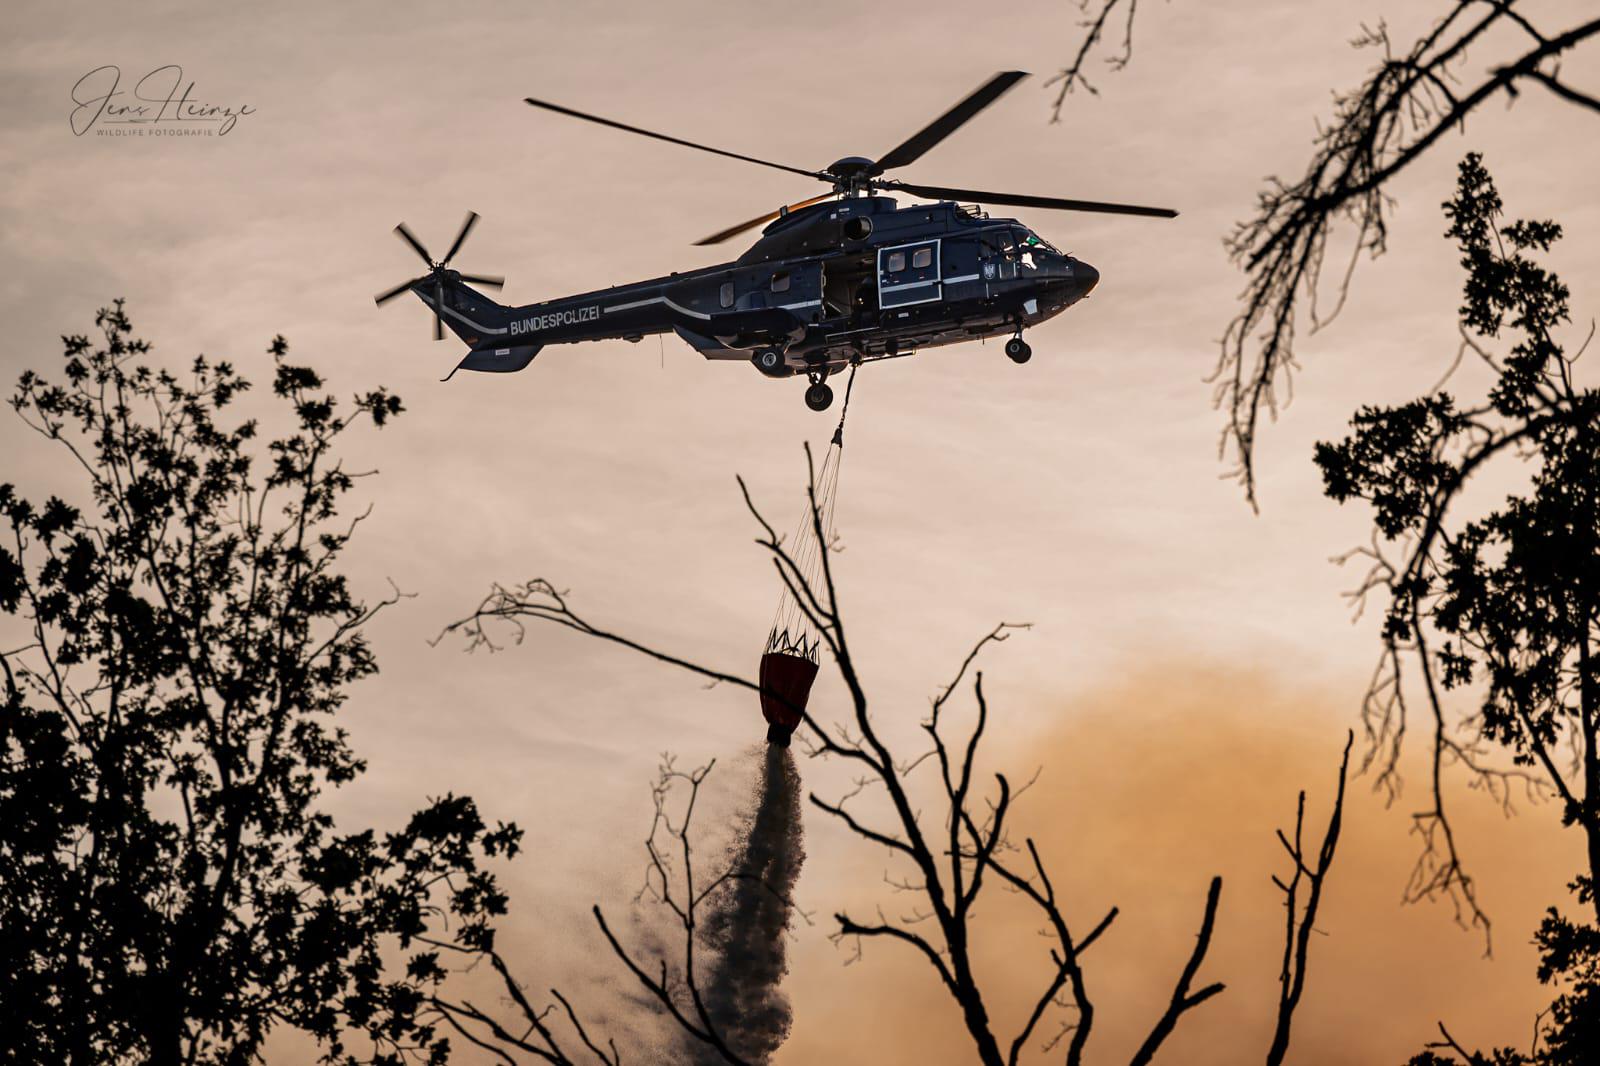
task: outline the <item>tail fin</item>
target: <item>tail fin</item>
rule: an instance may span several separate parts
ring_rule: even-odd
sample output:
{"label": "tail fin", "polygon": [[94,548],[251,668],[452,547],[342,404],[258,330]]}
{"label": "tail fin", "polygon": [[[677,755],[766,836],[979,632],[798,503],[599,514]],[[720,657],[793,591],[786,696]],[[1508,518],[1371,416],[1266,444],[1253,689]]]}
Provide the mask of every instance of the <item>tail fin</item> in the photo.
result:
{"label": "tail fin", "polygon": [[419,279],[413,290],[426,306],[437,312],[443,325],[471,347],[482,347],[505,339],[510,310],[467,285],[450,272],[441,277]]}
{"label": "tail fin", "polygon": [[510,309],[495,302],[456,278],[448,275],[431,283],[424,281],[415,287],[416,294],[431,310],[436,308],[442,323],[472,348],[444,380],[449,380],[457,370],[506,373],[523,370],[543,347],[538,344],[507,345]]}

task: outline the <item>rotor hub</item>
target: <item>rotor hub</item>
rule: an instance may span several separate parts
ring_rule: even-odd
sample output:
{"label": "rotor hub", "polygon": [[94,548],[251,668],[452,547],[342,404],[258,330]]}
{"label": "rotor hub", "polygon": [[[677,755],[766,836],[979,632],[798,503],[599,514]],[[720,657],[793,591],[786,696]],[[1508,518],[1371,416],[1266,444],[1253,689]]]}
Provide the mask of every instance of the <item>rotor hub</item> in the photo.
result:
{"label": "rotor hub", "polygon": [[825,173],[841,178],[854,178],[871,167],[874,161],[863,157],[853,156],[840,159],[826,168]]}
{"label": "rotor hub", "polygon": [[870,190],[873,184],[870,175],[874,166],[873,160],[858,156],[853,156],[840,159],[828,166],[823,173],[833,178],[836,191],[854,196]]}

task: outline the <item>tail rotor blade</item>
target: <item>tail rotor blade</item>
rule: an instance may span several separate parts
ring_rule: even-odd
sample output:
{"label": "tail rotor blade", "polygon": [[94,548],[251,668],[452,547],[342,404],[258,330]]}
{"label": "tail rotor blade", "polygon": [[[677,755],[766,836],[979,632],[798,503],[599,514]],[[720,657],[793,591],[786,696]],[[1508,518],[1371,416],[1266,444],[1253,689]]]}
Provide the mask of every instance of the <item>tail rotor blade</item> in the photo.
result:
{"label": "tail rotor blade", "polygon": [[[376,295],[375,302],[379,307],[409,291],[417,293],[424,303],[430,305],[433,321],[432,331],[435,341],[444,339],[445,333],[442,315],[444,310],[445,282],[450,281],[453,287],[459,281],[496,289],[504,288],[504,277],[492,275],[462,274],[445,268],[445,263],[459,251],[481,216],[469,210],[443,261],[435,263],[420,240],[404,223],[397,224],[394,231],[431,267],[427,273],[410,279]],[[452,291],[467,291],[456,286]]]}
{"label": "tail rotor blade", "polygon": [[468,235],[479,219],[479,215],[473,211],[469,211],[463,223],[461,228],[446,254],[440,262],[448,263],[460,249]]}
{"label": "tail rotor blade", "polygon": [[375,297],[375,303],[380,306],[401,295],[408,291],[415,285],[427,277],[423,276],[410,279],[391,289]]}
{"label": "tail rotor blade", "polygon": [[431,266],[433,262],[430,255],[425,247],[403,222],[395,226],[395,232],[414,249],[421,258]]}

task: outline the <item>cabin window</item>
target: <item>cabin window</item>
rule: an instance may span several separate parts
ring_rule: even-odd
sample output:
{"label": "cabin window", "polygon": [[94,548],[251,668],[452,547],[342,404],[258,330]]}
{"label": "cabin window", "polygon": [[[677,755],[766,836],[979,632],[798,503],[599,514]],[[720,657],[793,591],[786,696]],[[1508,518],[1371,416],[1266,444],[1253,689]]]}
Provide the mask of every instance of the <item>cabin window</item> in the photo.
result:
{"label": "cabin window", "polygon": [[912,266],[919,269],[928,267],[932,265],[933,252],[931,248],[926,247],[915,250],[912,255]]}
{"label": "cabin window", "polygon": [[906,267],[906,257],[904,252],[893,252],[887,258],[886,271],[889,273],[897,273],[903,271]]}
{"label": "cabin window", "polygon": [[722,284],[720,290],[720,305],[724,308],[732,307],[734,303],[734,283],[730,281]]}
{"label": "cabin window", "polygon": [[789,290],[791,282],[791,277],[788,271],[781,271],[772,275],[771,284],[771,291],[775,293],[785,292]]}

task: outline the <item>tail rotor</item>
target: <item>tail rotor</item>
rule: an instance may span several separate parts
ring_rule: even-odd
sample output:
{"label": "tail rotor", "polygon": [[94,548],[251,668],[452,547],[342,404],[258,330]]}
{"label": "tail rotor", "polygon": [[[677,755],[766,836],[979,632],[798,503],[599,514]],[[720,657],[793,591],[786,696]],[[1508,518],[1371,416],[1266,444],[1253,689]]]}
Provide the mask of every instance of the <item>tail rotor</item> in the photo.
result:
{"label": "tail rotor", "polygon": [[375,296],[375,302],[379,307],[428,280],[433,282],[433,331],[435,340],[443,339],[444,333],[441,315],[444,293],[444,283],[447,278],[498,289],[504,286],[504,278],[497,276],[467,274],[448,269],[448,264],[460,250],[480,216],[470,210],[445,256],[435,262],[426,247],[403,222],[396,226],[394,232],[417,253],[430,268],[422,275],[409,279]]}

